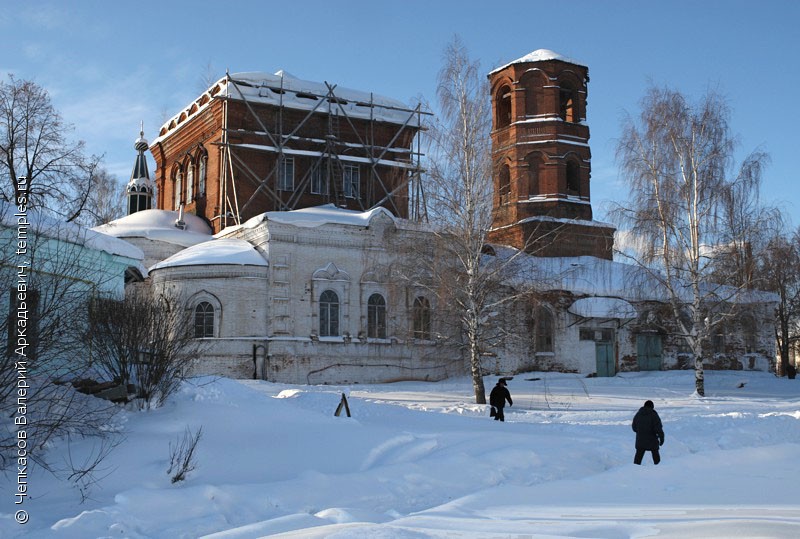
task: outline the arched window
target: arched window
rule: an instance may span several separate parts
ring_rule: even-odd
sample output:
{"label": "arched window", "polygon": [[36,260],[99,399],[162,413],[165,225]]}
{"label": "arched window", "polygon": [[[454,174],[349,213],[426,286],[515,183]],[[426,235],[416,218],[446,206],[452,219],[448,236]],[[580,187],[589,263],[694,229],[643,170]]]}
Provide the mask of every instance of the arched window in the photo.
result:
{"label": "arched window", "polygon": [[520,79],[520,85],[524,88],[525,94],[525,115],[529,117],[536,116],[538,109],[537,101],[538,95],[542,86],[542,82],[540,72],[530,71],[524,74]]}
{"label": "arched window", "polygon": [[138,186],[134,185],[128,189],[129,205],[129,214],[144,210],[151,208],[151,197],[148,189],[145,185]]}
{"label": "arched window", "polygon": [[209,302],[200,302],[195,308],[194,333],[194,338],[199,338],[214,337],[214,308]]}
{"label": "arched window", "polygon": [[572,84],[568,82],[561,82],[559,94],[560,102],[560,117],[567,122],[577,122],[576,105],[576,92]]}
{"label": "arched window", "polygon": [[174,181],[174,210],[178,210],[180,208],[183,185],[183,177],[182,172],[179,167],[175,172]]}
{"label": "arched window", "polygon": [[503,85],[498,91],[496,95],[495,105],[496,109],[496,124],[497,128],[501,128],[510,125],[512,119],[511,88],[507,85]]}
{"label": "arched window", "polygon": [[508,164],[503,164],[500,168],[498,178],[498,189],[499,201],[501,205],[509,202],[511,188],[510,171]]}
{"label": "arched window", "polygon": [[337,294],[331,290],[326,290],[320,295],[319,308],[319,312],[320,336],[339,336],[339,299]]}
{"label": "arched window", "polygon": [[148,187],[144,186],[140,186],[138,198],[139,199],[138,206],[138,211],[146,210],[151,209],[152,205],[152,199],[150,191]]}
{"label": "arched window", "polygon": [[526,159],[528,166],[528,196],[533,197],[541,194],[540,179],[542,160],[538,154],[531,154]]}
{"label": "arched window", "polygon": [[431,322],[430,303],[427,298],[420,296],[414,300],[413,307],[413,319],[412,323],[413,327],[413,337],[419,339],[430,340],[431,334]]}
{"label": "arched window", "polygon": [[386,339],[386,302],[382,295],[376,293],[371,295],[368,300],[367,315],[368,328],[367,335],[370,338],[375,338]]}
{"label": "arched window", "polygon": [[193,200],[194,196],[194,163],[190,160],[186,162],[186,202],[188,204]]}
{"label": "arched window", "polygon": [[546,307],[540,307],[536,310],[535,323],[535,346],[536,352],[554,352],[554,321],[552,313]]}
{"label": "arched window", "polygon": [[198,168],[198,197],[202,197],[205,196],[206,186],[206,180],[207,156],[203,153],[199,159]]}
{"label": "arched window", "polygon": [[128,213],[132,214],[142,210],[149,209],[149,195],[145,186],[137,186],[135,185],[128,188],[128,195],[129,209]]}
{"label": "arched window", "polygon": [[580,195],[580,166],[575,160],[569,160],[566,165],[566,180],[567,194],[572,195]]}

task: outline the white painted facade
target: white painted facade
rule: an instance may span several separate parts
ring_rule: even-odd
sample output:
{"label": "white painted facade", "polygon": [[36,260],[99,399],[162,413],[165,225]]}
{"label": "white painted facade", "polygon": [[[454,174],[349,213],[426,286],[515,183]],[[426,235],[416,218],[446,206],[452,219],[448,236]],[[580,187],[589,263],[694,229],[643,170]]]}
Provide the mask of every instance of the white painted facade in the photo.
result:
{"label": "white painted facade", "polygon": [[[424,293],[402,277],[399,268],[409,266],[397,246],[432,241],[431,233],[423,227],[394,217],[382,207],[364,213],[325,206],[285,212],[268,212],[213,236],[174,227],[179,212],[152,210],[136,213],[139,229],[131,236],[149,261],[170,253],[148,269],[154,293],[176,296],[191,316],[202,302],[213,308],[213,328],[208,336],[199,337],[203,349],[190,368],[193,373],[264,379],[289,383],[366,383],[405,380],[437,380],[469,373],[460,349],[439,336],[445,333],[434,297],[426,297],[431,307],[430,338],[415,338],[413,304]],[[684,368],[681,348],[664,328],[649,325],[651,304],[663,300],[650,286],[633,286],[637,270],[632,266],[591,257],[545,258],[523,255],[540,292],[535,305],[526,303],[508,309],[498,318],[519,336],[488,352],[484,364],[487,373],[506,374],[537,370],[555,370],[590,375],[611,375],[624,370]],[[761,301],[758,296],[751,305],[759,324],[747,347],[742,327],[730,327],[729,352],[708,360],[725,368],[769,368],[773,354],[771,299]],[[370,335],[370,298],[377,294],[385,301],[385,334]],[[337,300],[336,330],[325,330],[326,315],[321,300],[325,293],[334,293]],[[638,361],[640,342],[656,342],[660,348],[655,367]],[[127,217],[105,227],[119,231],[128,230]],[[541,336],[544,313],[550,317],[549,335]],[[148,212],[153,218],[153,229],[146,230]]]}

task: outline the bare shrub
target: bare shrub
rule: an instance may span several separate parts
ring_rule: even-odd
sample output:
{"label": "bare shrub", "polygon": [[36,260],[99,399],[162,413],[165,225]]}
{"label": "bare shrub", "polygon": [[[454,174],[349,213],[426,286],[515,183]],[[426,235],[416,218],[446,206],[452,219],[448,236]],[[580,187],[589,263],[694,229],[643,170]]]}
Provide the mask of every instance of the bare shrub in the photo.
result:
{"label": "bare shrub", "polygon": [[171,476],[171,482],[174,483],[184,480],[187,474],[196,468],[195,452],[198,444],[202,436],[202,426],[193,432],[189,427],[186,427],[182,437],[174,443],[169,443],[170,453],[170,463],[167,474]]}
{"label": "bare shrub", "polygon": [[185,366],[190,358],[198,351],[197,344],[192,337],[187,313],[172,299],[164,296],[153,297],[146,286],[129,288],[123,301],[99,298],[92,302],[90,308],[90,337],[95,368],[109,378],[134,389],[140,408],[144,408],[161,405],[178,387],[185,376]]}

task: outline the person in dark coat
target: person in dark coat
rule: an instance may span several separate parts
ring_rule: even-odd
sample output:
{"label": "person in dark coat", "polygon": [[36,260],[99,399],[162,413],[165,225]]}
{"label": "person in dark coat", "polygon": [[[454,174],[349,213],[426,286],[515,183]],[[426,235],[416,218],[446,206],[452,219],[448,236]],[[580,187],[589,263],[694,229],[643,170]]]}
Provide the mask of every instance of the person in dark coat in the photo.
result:
{"label": "person in dark coat", "polygon": [[490,404],[492,409],[490,414],[495,420],[504,421],[504,411],[505,401],[508,401],[509,406],[514,405],[507,386],[507,382],[505,378],[501,378],[492,390],[490,394]]}
{"label": "person in dark coat", "polygon": [[651,451],[654,464],[659,464],[660,460],[659,448],[664,442],[664,434],[660,418],[654,407],[654,403],[648,399],[635,415],[632,424],[632,429],[636,433],[635,454],[634,463],[640,465],[642,461],[645,451]]}

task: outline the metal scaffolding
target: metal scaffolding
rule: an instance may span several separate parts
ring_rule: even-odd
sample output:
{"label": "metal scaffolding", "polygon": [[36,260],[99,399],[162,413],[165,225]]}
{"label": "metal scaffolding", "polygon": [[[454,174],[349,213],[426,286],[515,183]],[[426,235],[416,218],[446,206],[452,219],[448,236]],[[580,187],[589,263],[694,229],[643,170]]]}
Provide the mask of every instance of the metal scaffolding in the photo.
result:
{"label": "metal scaffolding", "polygon": [[[336,86],[325,82],[325,93],[311,92],[284,85],[283,73],[277,85],[267,80],[257,84],[252,81],[238,80],[226,74],[227,91],[223,97],[222,168],[221,210],[222,226],[241,223],[243,214],[261,197],[266,196],[276,210],[298,209],[302,196],[309,190],[315,170],[325,182],[325,193],[316,193],[325,202],[345,207],[347,198],[356,201],[362,211],[385,205],[396,215],[407,215],[412,220],[427,221],[426,203],[421,178],[423,171],[420,135],[423,130],[423,117],[432,113],[423,111],[420,104],[412,109],[394,106],[374,100],[374,94],[369,93],[369,100],[356,103],[361,109],[368,108],[369,115],[348,113],[346,98],[336,93]],[[282,158],[295,156],[313,159],[313,163],[294,185],[288,199],[279,192],[278,181]],[[368,165],[369,175],[365,184],[367,191],[355,198],[346,196],[343,180],[346,165]],[[243,102],[249,116],[256,122],[257,130],[229,125],[229,105],[232,100]],[[274,164],[265,177],[255,171],[241,154],[245,152],[262,151],[274,156]],[[275,108],[272,128],[267,125],[257,109],[264,110],[256,98],[249,98],[246,94],[255,91],[261,96],[277,97],[277,103],[268,104]],[[301,130],[319,114],[326,115],[326,128],[316,136],[300,135]],[[377,145],[375,129],[379,121],[385,136],[387,126],[394,126],[394,134],[386,145]],[[382,176],[381,170],[401,171],[402,180],[391,188]],[[240,198],[238,186],[241,181],[251,182],[254,190],[246,200]],[[305,112],[305,116],[297,123],[284,121],[287,110]],[[258,140],[259,144],[238,144],[230,140],[232,134]],[[412,129],[413,137],[407,147],[393,145]],[[402,201],[408,203],[407,213],[397,206],[396,194],[403,194]],[[314,106],[300,107],[287,103],[290,99],[295,103],[301,98]],[[378,114],[391,114],[405,121],[379,119]],[[341,136],[344,129],[348,136]],[[395,158],[399,154],[405,158]]]}

